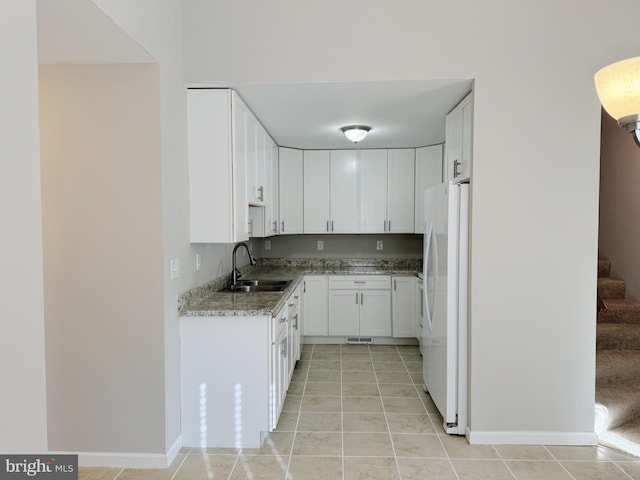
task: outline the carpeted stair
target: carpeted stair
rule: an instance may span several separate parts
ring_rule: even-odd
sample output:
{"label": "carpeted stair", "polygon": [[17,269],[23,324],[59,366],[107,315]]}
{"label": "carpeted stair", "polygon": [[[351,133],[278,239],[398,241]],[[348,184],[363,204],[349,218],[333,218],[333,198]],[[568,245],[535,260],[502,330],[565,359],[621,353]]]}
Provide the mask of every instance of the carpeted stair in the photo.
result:
{"label": "carpeted stair", "polygon": [[610,278],[610,261],[601,259],[598,263],[598,295],[607,307],[607,312],[598,316],[596,349],[596,414],[599,443],[640,457],[640,304],[625,299],[626,283],[622,280]]}

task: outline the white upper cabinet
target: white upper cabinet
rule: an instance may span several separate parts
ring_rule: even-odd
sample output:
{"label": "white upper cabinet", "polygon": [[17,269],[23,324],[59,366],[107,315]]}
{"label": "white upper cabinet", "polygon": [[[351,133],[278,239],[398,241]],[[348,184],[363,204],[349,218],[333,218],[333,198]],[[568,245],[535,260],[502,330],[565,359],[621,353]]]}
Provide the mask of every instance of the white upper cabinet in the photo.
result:
{"label": "white upper cabinet", "polygon": [[303,187],[304,195],[304,233],[314,234],[325,233],[329,233],[330,223],[330,152],[326,150],[305,150],[303,155],[304,175]]}
{"label": "white upper cabinet", "polygon": [[248,209],[246,185],[246,117],[249,111],[239,98],[229,89],[189,89],[187,93],[188,123],[188,156],[189,178],[190,220],[190,242],[195,243],[231,243],[248,240]]}
{"label": "white upper cabinet", "polygon": [[414,191],[415,149],[380,149],[378,150],[360,150],[360,233],[414,233]]}
{"label": "white upper cabinet", "polygon": [[279,151],[278,169],[279,179],[279,222],[276,226],[279,234],[299,234],[303,233],[303,210],[302,206],[304,201],[303,188],[304,177],[303,176],[303,150],[281,147]]}
{"label": "white upper cabinet", "polygon": [[443,154],[443,146],[442,144],[416,148],[415,185],[415,198],[414,203],[415,207],[414,234],[425,234],[424,201],[424,191],[428,188],[442,182]]}
{"label": "white upper cabinet", "polygon": [[330,155],[330,219],[329,232],[334,233],[357,233],[359,224],[358,217],[358,166],[356,150],[331,150]]}
{"label": "white upper cabinet", "polygon": [[446,167],[445,172],[445,179],[455,182],[463,182],[469,180],[471,175],[472,148],[473,128],[473,93],[469,93],[446,117],[445,152]]}
{"label": "white upper cabinet", "polygon": [[387,167],[388,151],[384,149],[360,150],[360,233],[381,233],[387,231]]}
{"label": "white upper cabinet", "polygon": [[387,233],[414,233],[414,187],[415,165],[415,149],[390,149],[388,152],[388,189],[387,212]]}

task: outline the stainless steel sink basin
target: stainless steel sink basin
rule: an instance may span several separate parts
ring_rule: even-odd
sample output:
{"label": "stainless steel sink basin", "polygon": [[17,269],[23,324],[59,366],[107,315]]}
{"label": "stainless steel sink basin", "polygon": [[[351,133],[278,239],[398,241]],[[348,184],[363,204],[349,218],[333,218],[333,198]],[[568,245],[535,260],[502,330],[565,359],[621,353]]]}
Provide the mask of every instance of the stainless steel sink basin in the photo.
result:
{"label": "stainless steel sink basin", "polygon": [[282,292],[287,288],[290,283],[290,280],[239,280],[235,285],[231,285],[227,290],[238,293],[265,292]]}

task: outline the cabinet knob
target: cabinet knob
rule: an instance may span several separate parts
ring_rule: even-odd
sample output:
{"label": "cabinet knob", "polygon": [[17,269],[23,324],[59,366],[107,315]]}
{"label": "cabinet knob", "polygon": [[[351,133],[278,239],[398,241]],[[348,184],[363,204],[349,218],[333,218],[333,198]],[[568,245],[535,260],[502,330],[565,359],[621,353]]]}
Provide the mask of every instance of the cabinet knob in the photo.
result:
{"label": "cabinet knob", "polygon": [[453,163],[454,168],[453,175],[455,177],[459,176],[461,173],[459,170],[461,163],[459,160],[455,160]]}

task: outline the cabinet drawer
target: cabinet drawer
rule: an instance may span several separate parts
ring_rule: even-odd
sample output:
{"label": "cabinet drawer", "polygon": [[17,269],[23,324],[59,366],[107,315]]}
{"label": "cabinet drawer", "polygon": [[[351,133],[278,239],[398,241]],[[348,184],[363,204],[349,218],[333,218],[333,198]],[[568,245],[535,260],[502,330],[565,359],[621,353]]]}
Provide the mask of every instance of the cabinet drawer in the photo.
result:
{"label": "cabinet drawer", "polygon": [[357,276],[329,276],[329,289],[334,290],[340,290],[344,289],[353,290],[369,290],[373,289],[378,290],[391,289],[391,277],[387,275],[359,275]]}
{"label": "cabinet drawer", "polygon": [[295,310],[300,301],[301,287],[302,286],[298,285],[295,290],[291,293],[287,300],[286,305],[287,308],[291,311]]}

